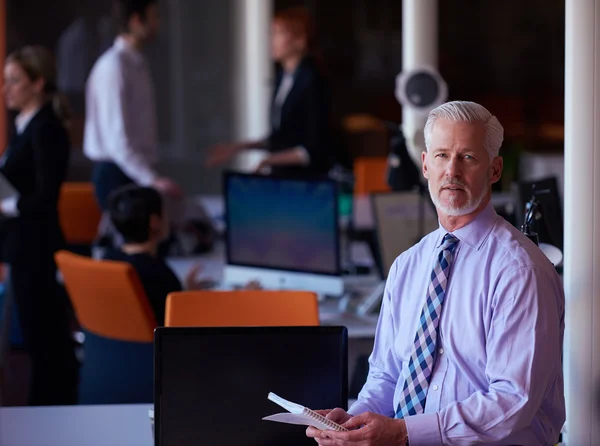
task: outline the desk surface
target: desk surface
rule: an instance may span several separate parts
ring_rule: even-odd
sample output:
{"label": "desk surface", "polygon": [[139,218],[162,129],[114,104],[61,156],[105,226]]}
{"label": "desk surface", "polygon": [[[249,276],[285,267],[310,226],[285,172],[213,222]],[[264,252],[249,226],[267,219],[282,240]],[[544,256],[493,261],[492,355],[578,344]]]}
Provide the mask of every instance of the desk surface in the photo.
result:
{"label": "desk surface", "polygon": [[[346,313],[339,307],[345,304],[338,299],[328,299],[321,302],[319,306],[321,325],[342,325],[348,327],[348,334],[350,338],[374,338],[378,316],[361,317]],[[199,263],[203,265],[201,277],[218,281],[222,280],[225,261],[224,242],[217,242],[213,251],[205,255],[193,257],[169,258],[167,261],[181,281],[189,269],[195,264]],[[367,290],[375,288],[380,281],[376,278],[369,276],[353,278],[354,282],[359,281],[361,288]],[[355,259],[364,257],[366,248],[361,246],[356,246],[352,255]]]}
{"label": "desk surface", "polygon": [[[154,446],[149,411],[154,408],[152,404],[137,404],[135,405],[94,405],[39,407],[16,407],[0,408],[0,445],[5,446]],[[354,401],[350,399],[349,406]]]}
{"label": "desk surface", "polygon": [[154,407],[150,404],[136,405],[61,406],[51,407],[34,407],[0,408],[0,445],[22,446],[153,446],[152,431],[148,411]]}

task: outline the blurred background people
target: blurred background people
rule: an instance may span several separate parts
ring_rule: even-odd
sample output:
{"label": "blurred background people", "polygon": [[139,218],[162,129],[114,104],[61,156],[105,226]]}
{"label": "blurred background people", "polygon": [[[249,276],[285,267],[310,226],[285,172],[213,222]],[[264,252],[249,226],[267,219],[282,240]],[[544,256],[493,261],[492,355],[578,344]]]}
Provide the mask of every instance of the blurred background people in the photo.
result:
{"label": "blurred background people", "polygon": [[154,187],[164,194],[178,197],[182,195],[181,188],[172,180],[159,174],[157,170],[158,154],[157,119],[152,79],[148,64],[142,52],[143,47],[157,36],[160,23],[157,0],[116,0],[114,6],[119,29],[119,34],[114,43],[96,62],[88,79],[86,90],[86,117],[84,133],[84,154],[94,162],[92,178],[98,202],[103,210],[107,209],[107,199],[111,191],[130,183]]}
{"label": "blurred background people", "polygon": [[200,265],[195,265],[188,271],[183,286],[169,265],[158,254],[160,244],[169,236],[169,225],[160,193],[149,187],[140,187],[133,185],[126,185],[112,192],[109,197],[108,203],[111,222],[123,238],[125,243],[119,248],[113,248],[106,251],[103,259],[130,263],[136,270],[159,325],[164,324],[166,298],[169,293],[179,291],[183,289],[200,289],[208,287],[215,281],[211,280],[201,280],[197,278],[201,269]]}
{"label": "blurred background people", "polygon": [[32,371],[29,400],[31,405],[75,404],[77,400],[78,363],[70,330],[68,300],[56,280],[56,267],[53,256],[65,244],[58,217],[57,206],[60,189],[67,172],[70,144],[66,126],[69,116],[66,101],[57,91],[55,62],[50,52],[41,46],[27,46],[10,54],[5,63],[3,92],[8,109],[18,112],[8,146],[0,162],[0,171],[18,192],[18,196],[3,199],[0,203],[3,260],[10,265],[9,292],[16,302],[24,344],[31,357]]}
{"label": "blurred background people", "polygon": [[303,173],[326,174],[333,162],[333,151],[331,145],[331,133],[329,116],[330,108],[330,93],[327,83],[319,70],[314,28],[310,15],[303,8],[292,8],[276,13],[271,26],[271,55],[276,64],[276,81],[271,106],[271,133],[266,139],[258,141],[246,141],[234,143],[221,143],[210,149],[207,165],[217,165],[224,164],[243,151],[249,149],[268,149],[269,155],[260,162],[257,169],[283,174]]}

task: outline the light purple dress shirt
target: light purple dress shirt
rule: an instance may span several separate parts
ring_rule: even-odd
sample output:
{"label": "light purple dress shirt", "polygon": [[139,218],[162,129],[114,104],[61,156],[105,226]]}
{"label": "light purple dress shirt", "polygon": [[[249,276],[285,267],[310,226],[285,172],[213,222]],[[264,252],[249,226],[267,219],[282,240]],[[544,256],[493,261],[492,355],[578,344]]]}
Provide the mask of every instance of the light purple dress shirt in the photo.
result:
{"label": "light purple dress shirt", "polygon": [[[410,445],[470,445],[474,444],[551,445],[556,443],[565,419],[562,362],[564,323],[564,295],[561,281],[553,266],[538,247],[496,213],[490,203],[471,223],[452,233],[459,239],[449,277],[439,328],[436,360],[429,387],[424,413],[405,418]],[[403,370],[410,357],[433,266],[446,231],[441,226],[395,260],[389,272],[376,334],[367,382],[349,412],[354,415],[369,411],[393,417],[398,405],[404,381]]]}

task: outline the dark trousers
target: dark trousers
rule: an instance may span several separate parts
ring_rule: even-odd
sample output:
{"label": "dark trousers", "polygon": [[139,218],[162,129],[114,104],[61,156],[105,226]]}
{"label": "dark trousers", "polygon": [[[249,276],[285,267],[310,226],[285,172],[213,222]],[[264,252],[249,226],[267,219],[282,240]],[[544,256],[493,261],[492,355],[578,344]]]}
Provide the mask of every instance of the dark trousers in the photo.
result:
{"label": "dark trousers", "polygon": [[22,335],[25,347],[30,355],[32,364],[29,401],[31,405],[55,405],[76,404],[79,366],[75,353],[75,344],[71,336],[69,310],[66,294],[56,281],[56,266],[51,255],[47,255],[11,263],[9,284],[11,293],[18,310]]}
{"label": "dark trousers", "polygon": [[94,185],[96,198],[102,210],[105,211],[108,209],[108,199],[111,192],[123,186],[134,183],[132,179],[127,176],[114,162],[95,162],[92,175],[92,181]]}

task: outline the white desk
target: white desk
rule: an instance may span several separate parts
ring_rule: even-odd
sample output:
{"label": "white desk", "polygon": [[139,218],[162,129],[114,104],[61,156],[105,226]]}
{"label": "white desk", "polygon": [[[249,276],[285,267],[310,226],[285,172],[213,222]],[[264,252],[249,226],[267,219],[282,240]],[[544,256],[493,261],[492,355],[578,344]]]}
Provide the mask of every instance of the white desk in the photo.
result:
{"label": "white desk", "polygon": [[[335,299],[328,299],[319,304],[321,325],[342,325],[348,327],[348,338],[374,338],[377,321],[377,316],[361,317],[343,312],[339,308],[340,301]],[[201,277],[218,281],[222,280],[225,261],[225,248],[223,242],[218,240],[213,251],[201,256],[177,258],[169,258],[167,261],[181,281],[187,272],[194,264],[199,263],[204,266]],[[379,280],[371,276],[352,278],[353,282],[359,281],[365,289],[375,288]],[[352,255],[354,259],[367,257],[367,248],[362,244],[355,244]]]}
{"label": "white desk", "polygon": [[154,408],[151,404],[135,405],[62,406],[48,407],[34,407],[0,408],[0,445],[5,446],[153,446],[152,430],[147,410]]}
{"label": "white desk", "polygon": [[[134,405],[104,405],[37,407],[18,407],[0,408],[0,446],[154,446],[152,431],[148,410],[153,409],[153,404],[138,404]],[[350,406],[355,400],[349,400]]]}

